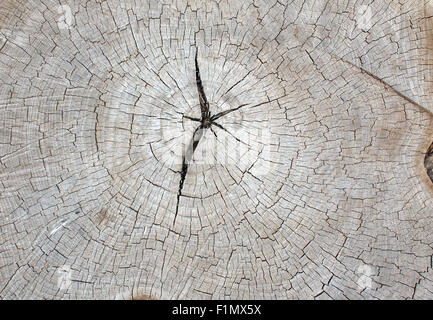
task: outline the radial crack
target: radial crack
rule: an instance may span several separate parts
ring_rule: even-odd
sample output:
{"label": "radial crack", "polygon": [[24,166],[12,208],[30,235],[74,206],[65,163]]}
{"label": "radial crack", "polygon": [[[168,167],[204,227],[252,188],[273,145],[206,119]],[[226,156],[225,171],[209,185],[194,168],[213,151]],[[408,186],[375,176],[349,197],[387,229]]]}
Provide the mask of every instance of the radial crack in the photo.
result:
{"label": "radial crack", "polygon": [[221,112],[211,117],[209,103],[205,94],[198,63],[198,50],[196,50],[195,58],[196,80],[201,112],[201,119],[183,115],[184,118],[197,122],[201,122],[200,126],[195,131],[188,147],[182,158],[182,168],[180,173],[181,175],[177,197],[176,210],[173,225],[174,226],[176,221],[179,209],[180,199],[181,198],[185,180],[188,172],[189,164],[200,141],[204,134],[204,129],[210,129],[213,134],[217,137],[216,133],[211,126],[214,125],[234,137],[237,141],[246,144],[232,134],[221,125],[214,121],[249,104],[243,104],[235,108]]}
{"label": "radial crack", "polygon": [[212,122],[220,118],[221,117],[226,115],[230,113],[238,110],[245,106],[249,105],[247,104],[242,104],[236,108],[228,110],[223,111],[211,117],[210,119]]}
{"label": "radial crack", "polygon": [[177,200],[176,211],[174,220],[173,225],[175,224],[178,213],[179,206],[180,200],[181,197],[185,179],[188,171],[189,164],[193,157],[195,151],[204,133],[203,130],[202,126],[199,126],[195,131],[188,147],[184,155],[183,154],[182,165],[181,176],[177,198]]}
{"label": "radial crack", "polygon": [[197,122],[200,122],[203,121],[199,118],[192,117],[186,116],[184,115],[183,117],[190,120]]}
{"label": "radial crack", "polygon": [[249,145],[238,138],[236,136],[226,129],[221,125],[215,122],[212,122],[212,124],[224,131],[230,135],[237,141],[248,146]]}
{"label": "radial crack", "polygon": [[189,164],[193,157],[195,151],[200,141],[204,134],[203,129],[210,127],[211,123],[210,118],[209,104],[206,97],[200,76],[200,72],[198,64],[198,50],[196,50],[195,60],[196,76],[196,80],[197,88],[199,96],[199,100],[201,109],[201,119],[185,116],[184,117],[193,121],[200,121],[201,125],[196,129],[194,133],[191,141],[183,157],[182,164],[181,176],[177,198],[176,212],[174,220],[173,225],[175,225],[176,219],[178,214],[180,199],[182,196],[182,192],[188,169]]}
{"label": "radial crack", "polygon": [[200,104],[201,110],[201,115],[202,123],[207,120],[208,120],[210,116],[209,105],[204,90],[202,82],[200,75],[200,72],[198,62],[198,50],[196,50],[195,60],[196,74],[196,80],[199,97]]}

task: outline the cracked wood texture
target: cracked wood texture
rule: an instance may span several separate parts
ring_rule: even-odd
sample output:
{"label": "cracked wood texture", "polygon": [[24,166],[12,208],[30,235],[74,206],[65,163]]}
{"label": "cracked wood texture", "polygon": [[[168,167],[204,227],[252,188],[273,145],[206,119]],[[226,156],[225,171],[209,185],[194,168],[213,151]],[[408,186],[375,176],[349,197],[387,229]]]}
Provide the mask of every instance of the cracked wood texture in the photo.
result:
{"label": "cracked wood texture", "polygon": [[[0,11],[0,299],[433,299],[433,186],[428,175],[428,151],[433,139],[432,95],[433,1],[373,1],[256,0],[208,1],[104,0],[1,0]],[[201,81],[215,125],[204,131],[189,164],[178,201],[183,155],[201,121],[200,97],[197,88],[195,59],[196,52]]]}

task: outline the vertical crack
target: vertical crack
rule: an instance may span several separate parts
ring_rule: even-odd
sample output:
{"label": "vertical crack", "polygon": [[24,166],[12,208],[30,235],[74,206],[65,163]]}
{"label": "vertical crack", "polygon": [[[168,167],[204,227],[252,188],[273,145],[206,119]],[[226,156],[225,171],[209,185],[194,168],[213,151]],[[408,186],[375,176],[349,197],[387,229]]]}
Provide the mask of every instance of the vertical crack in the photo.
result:
{"label": "vertical crack", "polygon": [[228,131],[221,125],[215,122],[218,119],[249,104],[243,104],[235,108],[221,112],[211,117],[210,107],[204,89],[200,74],[200,71],[198,61],[198,50],[196,47],[195,62],[195,66],[196,82],[199,99],[201,114],[201,118],[197,118],[183,115],[183,118],[191,120],[191,121],[200,122],[200,124],[195,131],[186,151],[183,155],[182,160],[182,167],[180,173],[181,174],[177,196],[177,201],[175,215],[173,223],[173,227],[175,225],[179,209],[180,200],[183,195],[183,188],[188,171],[189,165],[192,160],[195,151],[200,141],[204,134],[204,129],[210,129],[213,134],[217,137],[216,132],[212,129],[212,125],[228,133],[238,141],[244,143]]}
{"label": "vertical crack", "polygon": [[233,109],[223,111],[211,117],[211,122],[212,122],[220,118],[221,117],[226,115],[230,113],[238,110],[245,106],[249,105],[247,104],[243,104]]}
{"label": "vertical crack", "polygon": [[175,216],[173,224],[174,226],[178,214],[180,199],[182,196],[182,192],[184,184],[185,179],[188,171],[189,164],[193,157],[195,151],[198,145],[198,144],[204,133],[202,126],[199,126],[195,131],[193,135],[192,139],[187,149],[185,154],[183,156],[182,165],[181,176],[177,198],[177,202]]}
{"label": "vertical crack", "polygon": [[183,157],[182,161],[181,178],[180,178],[176,209],[173,225],[175,225],[176,219],[178,214],[180,199],[182,196],[182,192],[184,184],[188,170],[189,164],[193,157],[195,151],[200,141],[204,134],[204,129],[210,127],[211,123],[210,119],[210,115],[209,104],[206,97],[200,75],[200,72],[198,62],[198,50],[196,49],[195,61],[196,77],[196,81],[201,111],[201,119],[190,117],[184,117],[194,121],[200,120],[201,124],[195,131],[193,135],[192,139]]}
{"label": "vertical crack", "polygon": [[208,123],[210,118],[209,104],[206,97],[203,86],[202,81],[200,76],[200,72],[198,62],[198,50],[196,49],[195,61],[196,75],[196,80],[199,97],[200,104],[201,110],[201,115],[202,125],[204,125],[206,120]]}

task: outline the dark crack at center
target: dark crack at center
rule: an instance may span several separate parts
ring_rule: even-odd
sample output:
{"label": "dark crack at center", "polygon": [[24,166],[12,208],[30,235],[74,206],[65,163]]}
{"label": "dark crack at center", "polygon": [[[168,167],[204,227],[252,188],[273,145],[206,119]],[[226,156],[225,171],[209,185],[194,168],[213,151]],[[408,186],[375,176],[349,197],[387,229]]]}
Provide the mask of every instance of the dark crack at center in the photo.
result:
{"label": "dark crack at center", "polygon": [[427,170],[427,173],[433,183],[433,142],[428,149],[425,156],[425,160],[424,163]]}
{"label": "dark crack at center", "polygon": [[[207,127],[210,122],[210,115],[209,104],[205,94],[202,82],[200,75],[200,72],[198,62],[198,50],[196,50],[195,60],[196,76],[196,80],[199,97],[201,112],[201,118],[202,126]],[[206,122],[206,126],[205,125]]]}
{"label": "dark crack at center", "polygon": [[[190,117],[188,116],[182,116],[185,118],[196,122],[200,122],[200,124],[195,131],[186,151],[183,155],[182,162],[182,168],[180,173],[181,175],[177,197],[177,202],[175,215],[173,225],[175,225],[176,219],[178,214],[180,199],[182,196],[182,192],[188,171],[189,164],[200,141],[204,134],[205,129],[210,129],[215,136],[217,136],[211,126],[214,126],[228,133],[231,133],[222,126],[223,125],[217,123],[216,120],[247,105],[248,104],[243,104],[235,108],[223,111],[212,116],[210,111],[210,107],[204,89],[200,74],[200,71],[198,61],[198,50],[196,49],[195,59],[196,81],[200,105],[201,114],[201,118]],[[231,134],[235,139],[239,141],[233,134]]]}
{"label": "dark crack at center", "polygon": [[[209,128],[212,123],[211,121],[209,103],[206,97],[200,75],[200,72],[198,62],[198,50],[196,50],[195,61],[196,75],[196,79],[197,87],[199,98],[201,113],[200,125],[195,131],[188,147],[186,151],[183,156],[182,163],[181,176],[177,198],[176,212],[173,224],[174,226],[178,214],[180,199],[182,196],[182,192],[190,161],[192,160],[194,153],[200,141],[204,134],[204,129]],[[194,121],[197,121],[197,118],[186,117]]]}

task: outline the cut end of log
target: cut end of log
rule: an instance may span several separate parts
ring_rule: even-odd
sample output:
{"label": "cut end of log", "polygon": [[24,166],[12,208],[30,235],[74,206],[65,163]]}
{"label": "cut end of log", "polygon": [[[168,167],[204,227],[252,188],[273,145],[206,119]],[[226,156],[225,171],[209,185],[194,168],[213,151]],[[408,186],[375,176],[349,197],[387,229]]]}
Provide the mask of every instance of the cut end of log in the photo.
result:
{"label": "cut end of log", "polygon": [[425,1],[408,0],[346,1],[271,1],[233,0],[229,1],[161,0],[119,1],[76,0],[64,5],[52,0],[1,0],[0,13],[0,299],[107,299],[145,300],[198,299],[428,299],[432,297],[433,215],[433,91],[432,80],[433,60],[433,6]]}

